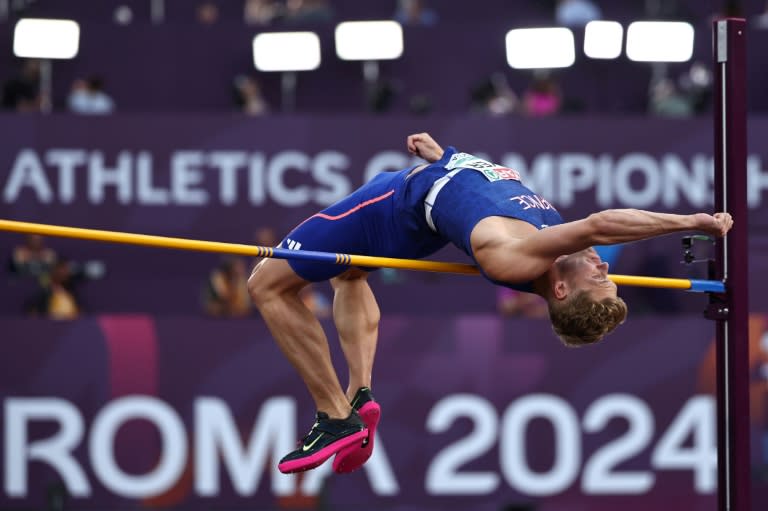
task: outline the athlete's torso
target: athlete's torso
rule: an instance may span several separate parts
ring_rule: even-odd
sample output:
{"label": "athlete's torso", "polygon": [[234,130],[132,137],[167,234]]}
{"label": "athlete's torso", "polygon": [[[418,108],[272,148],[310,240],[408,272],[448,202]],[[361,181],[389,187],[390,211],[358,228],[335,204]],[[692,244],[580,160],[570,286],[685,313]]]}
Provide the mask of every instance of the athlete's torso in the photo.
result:
{"label": "athlete's torso", "polygon": [[447,149],[442,159],[422,170],[423,178],[434,182],[425,198],[425,214],[430,225],[437,233],[451,241],[469,255],[473,256],[470,238],[472,231],[479,221],[490,216],[508,217],[526,222],[539,229],[564,222],[559,213],[547,200],[540,197],[521,183],[517,172],[466,153],[457,153],[453,147]]}

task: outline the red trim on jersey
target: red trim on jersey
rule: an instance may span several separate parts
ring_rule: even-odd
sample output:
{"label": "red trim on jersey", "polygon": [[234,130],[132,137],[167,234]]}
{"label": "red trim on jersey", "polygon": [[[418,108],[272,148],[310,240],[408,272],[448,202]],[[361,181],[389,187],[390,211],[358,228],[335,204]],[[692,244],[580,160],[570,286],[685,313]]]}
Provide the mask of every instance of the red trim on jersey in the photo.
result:
{"label": "red trim on jersey", "polygon": [[329,220],[338,220],[347,216],[369,205],[376,203],[385,199],[389,197],[394,194],[394,190],[387,191],[387,193],[361,203],[354,207],[341,214],[332,216],[322,213],[318,213],[312,216],[307,219],[308,220],[315,217],[323,218]]}

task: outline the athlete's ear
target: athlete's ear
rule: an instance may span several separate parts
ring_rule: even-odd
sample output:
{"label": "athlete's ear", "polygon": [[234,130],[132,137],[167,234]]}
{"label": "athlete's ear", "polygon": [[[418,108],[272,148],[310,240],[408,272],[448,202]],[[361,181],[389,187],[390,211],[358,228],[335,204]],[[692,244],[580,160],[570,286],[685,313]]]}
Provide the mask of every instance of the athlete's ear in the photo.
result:
{"label": "athlete's ear", "polygon": [[552,286],[553,295],[557,300],[561,300],[565,299],[568,295],[570,291],[568,284],[565,280],[555,280]]}

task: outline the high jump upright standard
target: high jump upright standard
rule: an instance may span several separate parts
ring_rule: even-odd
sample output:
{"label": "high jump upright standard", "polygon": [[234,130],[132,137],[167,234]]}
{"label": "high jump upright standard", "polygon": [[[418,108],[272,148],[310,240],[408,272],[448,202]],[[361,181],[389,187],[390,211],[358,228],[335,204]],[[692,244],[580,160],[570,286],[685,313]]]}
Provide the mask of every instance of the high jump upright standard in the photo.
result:
{"label": "high jump upright standard", "polygon": [[713,21],[714,93],[714,170],[715,211],[729,211],[734,219],[734,226],[726,237],[718,240],[712,278],[724,281],[726,289],[724,295],[710,294],[709,318],[716,321],[717,367],[717,441],[718,463],[718,510],[723,511],[750,511],[750,473],[751,467],[749,441],[750,431],[749,414],[748,266],[747,143],[746,92],[746,23],[744,19],[727,18]]}

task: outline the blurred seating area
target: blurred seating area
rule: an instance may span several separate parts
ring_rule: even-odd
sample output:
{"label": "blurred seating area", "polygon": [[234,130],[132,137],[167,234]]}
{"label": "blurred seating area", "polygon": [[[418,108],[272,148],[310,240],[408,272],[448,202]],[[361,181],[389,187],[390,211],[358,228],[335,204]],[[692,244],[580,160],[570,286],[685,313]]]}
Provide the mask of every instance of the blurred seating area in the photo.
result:
{"label": "blurred seating area", "polygon": [[[233,112],[281,114],[283,101],[282,74],[255,71],[251,46],[254,35],[263,31],[312,30],[321,38],[322,62],[317,70],[297,73],[295,111],[299,113],[362,113],[423,115],[485,113],[477,107],[477,91],[492,77],[501,77],[511,92],[520,98],[536,78],[531,71],[510,69],[505,59],[504,36],[512,28],[557,25],[556,8],[567,1],[484,0],[471,8],[464,2],[399,0],[364,2],[353,0],[112,0],[106,1],[0,0],[0,78],[5,83],[22,65],[11,49],[13,25],[19,17],[56,17],[74,19],[81,24],[80,53],[74,60],[53,62],[52,111],[66,111],[72,85],[96,74],[119,112]],[[690,108],[677,108],[677,96],[689,94],[690,74],[711,62],[711,20],[716,16],[735,12],[755,21],[750,24],[749,103],[752,112],[768,111],[768,97],[763,86],[768,70],[760,64],[768,59],[768,32],[759,21],[766,5],[758,0],[703,2],[689,0],[649,2],[634,0],[618,2],[596,1],[603,19],[619,21],[626,27],[632,21],[652,19],[685,20],[696,28],[694,55],[689,62],[662,66],[629,61],[625,56],[610,61],[589,59],[583,54],[583,27],[573,27],[576,40],[576,63],[571,67],[551,72],[562,96],[558,114],[655,115],[690,116],[708,111],[707,101]],[[381,62],[376,88],[366,87],[362,63],[339,60],[334,51],[334,27],[341,21],[364,19],[403,19],[404,53],[400,59]],[[257,107],[245,108],[241,90],[245,79],[260,90]],[[404,9],[421,9],[409,23]]]}

